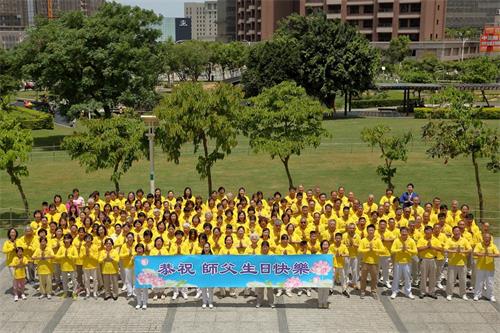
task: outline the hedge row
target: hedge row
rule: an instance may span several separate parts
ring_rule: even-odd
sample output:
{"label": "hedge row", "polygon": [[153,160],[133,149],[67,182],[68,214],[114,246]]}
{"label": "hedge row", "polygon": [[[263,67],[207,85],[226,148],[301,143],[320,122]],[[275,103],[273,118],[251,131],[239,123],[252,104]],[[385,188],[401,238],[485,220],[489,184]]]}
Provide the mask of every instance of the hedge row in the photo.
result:
{"label": "hedge row", "polygon": [[44,129],[54,129],[53,118],[51,114],[22,107],[14,107],[14,110],[10,112],[20,121],[23,128],[35,130]]}
{"label": "hedge row", "polygon": [[[352,108],[356,108],[358,109],[365,108],[388,107],[395,107],[403,105],[403,100],[399,99],[361,99],[359,100],[352,100]],[[418,100],[410,100],[410,103],[417,103]]]}
{"label": "hedge row", "polygon": [[[438,119],[447,118],[446,114],[450,110],[439,108],[431,108],[427,107],[427,108],[421,107],[423,108],[415,108],[414,111],[415,118],[422,119],[432,118],[433,119]],[[500,107],[493,107],[491,108],[484,108],[478,113],[479,119],[500,119]]]}

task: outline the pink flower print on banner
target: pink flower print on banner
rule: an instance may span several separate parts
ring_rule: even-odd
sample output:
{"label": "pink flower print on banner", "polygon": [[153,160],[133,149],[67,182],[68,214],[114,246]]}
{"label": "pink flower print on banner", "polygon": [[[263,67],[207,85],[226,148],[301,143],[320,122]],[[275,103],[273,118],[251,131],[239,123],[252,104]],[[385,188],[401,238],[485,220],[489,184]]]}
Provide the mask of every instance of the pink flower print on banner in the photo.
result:
{"label": "pink flower print on banner", "polygon": [[311,270],[314,274],[323,276],[328,275],[328,274],[331,270],[332,269],[329,263],[325,261],[317,261],[319,262],[315,262]]}
{"label": "pink flower print on banner", "polygon": [[302,282],[299,278],[295,277],[290,277],[292,278],[287,279],[284,283],[285,288],[297,288],[302,286]]}
{"label": "pink flower print on banner", "polygon": [[315,283],[316,284],[320,282],[320,278],[317,276],[313,277],[313,281],[312,279],[313,283]]}
{"label": "pink flower print on banner", "polygon": [[143,266],[147,266],[148,264],[148,260],[147,258],[143,258],[142,260],[141,258],[141,265]]}

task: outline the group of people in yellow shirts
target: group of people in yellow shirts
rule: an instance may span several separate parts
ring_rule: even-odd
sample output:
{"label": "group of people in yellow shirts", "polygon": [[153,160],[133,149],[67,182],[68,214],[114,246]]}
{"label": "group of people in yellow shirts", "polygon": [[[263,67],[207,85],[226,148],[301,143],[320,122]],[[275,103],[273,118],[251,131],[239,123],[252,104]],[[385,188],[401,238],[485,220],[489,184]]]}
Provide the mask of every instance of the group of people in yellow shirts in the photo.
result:
{"label": "group of people in yellow shirts", "polygon": [[[305,190],[303,186],[291,187],[285,197],[278,192],[266,199],[260,191],[249,197],[243,187],[236,194],[228,193],[221,187],[206,200],[192,194],[189,187],[177,198],[172,190],[164,195],[159,188],[147,195],[141,190],[134,192],[106,192],[102,198],[97,190],[85,201],[76,188],[64,203],[58,194],[51,203],[44,202],[20,237],[14,228],[9,230],[3,249],[13,280],[14,300],[25,299],[25,283],[38,284],[39,298],[50,298],[57,291],[64,297],[97,297],[102,292],[105,299],[117,299],[121,287],[127,298],[137,297],[137,309],[147,308],[148,290],[134,289],[134,258],[141,255],[236,254],[262,255],[332,254],[336,275],[330,289],[318,288],[319,307],[328,308],[328,296],[339,285],[344,296],[349,298],[355,289],[362,299],[367,295],[368,282],[371,296],[377,298],[377,285],[392,290],[392,300],[401,292],[413,300],[412,287],[420,289],[417,296],[437,298],[437,290],[443,290],[445,298],[452,300],[455,281],[459,281],[459,296],[467,301],[469,291],[475,301],[483,297],[495,303],[493,288],[495,267],[494,259],[500,256],[487,223],[477,224],[467,205],[452,201],[449,208],[437,197],[422,205],[419,196],[413,191],[413,184],[408,184],[407,191],[397,198],[390,188],[377,202],[371,193],[365,202],[341,187],[327,194],[317,188]],[[195,299],[202,297],[202,307],[213,307],[213,289],[197,289]],[[274,307],[274,296],[293,296],[291,288],[267,291],[268,302]],[[165,298],[167,290],[154,288],[151,293],[154,300]],[[174,288],[172,297],[188,298],[188,289]],[[263,302],[264,291],[256,288],[257,307]],[[297,294],[311,296],[311,288],[299,288]],[[236,297],[236,291],[229,288],[229,296]],[[244,288],[243,293],[247,297],[253,291]],[[220,295],[225,297],[228,291],[222,288]]]}

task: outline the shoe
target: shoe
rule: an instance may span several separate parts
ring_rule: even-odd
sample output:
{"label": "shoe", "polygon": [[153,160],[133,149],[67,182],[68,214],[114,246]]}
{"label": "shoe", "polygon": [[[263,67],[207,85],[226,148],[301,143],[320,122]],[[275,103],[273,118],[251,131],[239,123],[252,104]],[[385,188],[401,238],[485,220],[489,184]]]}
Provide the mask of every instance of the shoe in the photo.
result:
{"label": "shoe", "polygon": [[73,300],[76,300],[78,295],[76,294],[78,293],[73,293],[72,296]]}
{"label": "shoe", "polygon": [[84,300],[86,300],[90,297],[90,293],[86,293],[84,297]]}
{"label": "shoe", "polygon": [[178,292],[174,292],[172,298],[172,300],[176,300],[179,294]]}
{"label": "shoe", "polygon": [[118,297],[112,297],[114,301],[117,301]]}
{"label": "shoe", "polygon": [[260,303],[257,303],[255,307],[258,308],[260,308],[261,304],[260,306]]}
{"label": "shoe", "polygon": [[424,294],[420,294],[419,297],[421,299],[422,299],[426,296]]}
{"label": "shoe", "polygon": [[201,290],[199,290],[194,297],[194,299],[199,299],[200,298],[202,294]]}
{"label": "shoe", "polygon": [[392,287],[390,282],[388,280],[385,284],[385,286],[387,289],[391,289]]}
{"label": "shoe", "polygon": [[307,297],[311,297],[311,292],[308,288],[306,291],[306,293]]}
{"label": "shoe", "polygon": [[22,294],[21,296],[22,300],[26,300],[28,298],[24,295],[26,294]]}
{"label": "shoe", "polygon": [[202,309],[204,309],[208,306],[206,304],[202,304]]}
{"label": "shoe", "polygon": [[285,291],[285,293],[288,297],[292,297],[292,295],[291,291]]}
{"label": "shoe", "polygon": [[250,289],[246,288],[244,290],[244,296],[247,297],[250,295]]}
{"label": "shoe", "polygon": [[415,296],[410,292],[407,296],[409,298],[413,300],[414,298],[415,300]]}
{"label": "shoe", "polygon": [[270,307],[274,309],[275,308],[275,304],[273,303],[269,305],[271,306]]}
{"label": "shoe", "polygon": [[97,292],[94,292],[93,295],[94,299],[98,300],[97,299],[98,297],[97,296]]}
{"label": "shoe", "polygon": [[47,298],[49,301],[52,297],[50,294],[47,294]]}
{"label": "shoe", "polygon": [[[154,295],[153,300],[153,301],[157,301],[158,300],[158,296],[156,295]],[[174,295],[175,295],[175,294],[174,293]],[[174,299],[175,299],[175,298],[174,297]]]}
{"label": "shoe", "polygon": [[37,298],[42,299],[46,296],[42,294]]}
{"label": "shoe", "polygon": [[496,301],[496,300],[494,296],[491,296],[490,299],[491,302],[495,303]]}
{"label": "shoe", "polygon": [[135,308],[137,309],[137,310],[141,308],[141,305],[139,304],[137,304]]}
{"label": "shoe", "polygon": [[478,296],[474,296],[473,299],[474,301],[478,301],[479,299],[479,297]]}
{"label": "shoe", "polygon": [[444,288],[444,286],[440,283],[438,283],[437,286],[438,289],[443,290]]}
{"label": "shoe", "polygon": [[395,292],[393,292],[390,297],[391,299],[395,299],[397,295],[397,293]]}
{"label": "shoe", "polygon": [[350,295],[347,290],[345,290],[341,293],[348,298],[350,298]]}
{"label": "shoe", "polygon": [[147,309],[147,305],[145,304],[142,305],[142,310],[146,310]]}
{"label": "shoe", "polygon": [[161,297],[162,301],[163,300],[166,298],[165,294],[162,294]]}
{"label": "shoe", "polygon": [[127,286],[125,284],[121,289],[122,292],[127,290]]}
{"label": "shoe", "polygon": [[377,292],[371,292],[372,296],[372,297],[374,300],[378,300],[378,296]]}
{"label": "shoe", "polygon": [[474,287],[470,286],[472,287],[470,287],[466,289],[470,292],[473,292],[474,291]]}
{"label": "shoe", "polygon": [[187,294],[185,292],[181,292],[181,294],[184,300],[187,300],[188,298]]}
{"label": "shoe", "polygon": [[360,295],[360,299],[364,299],[365,295],[365,292],[361,292]]}
{"label": "shoe", "polygon": [[14,301],[17,302],[19,298],[16,294],[14,297]]}
{"label": "shoe", "polygon": [[463,294],[462,299],[466,301],[470,299],[466,296],[468,295],[464,295]]}
{"label": "shoe", "polygon": [[237,293],[233,291],[229,293],[229,296],[234,297],[238,296],[235,294]]}
{"label": "shoe", "polygon": [[449,295],[445,298],[449,301],[453,300],[452,299],[452,295]]}
{"label": "shoe", "polygon": [[223,288],[220,292],[220,297],[225,297],[226,295],[226,290],[224,289]]}
{"label": "shoe", "polygon": [[281,289],[279,289],[276,295],[276,297],[280,297],[283,293],[283,290]]}
{"label": "shoe", "polygon": [[434,299],[435,299],[439,298],[434,294],[429,294],[428,296]]}
{"label": "shoe", "polygon": [[214,305],[213,304],[209,304],[209,308],[212,309],[214,308]]}

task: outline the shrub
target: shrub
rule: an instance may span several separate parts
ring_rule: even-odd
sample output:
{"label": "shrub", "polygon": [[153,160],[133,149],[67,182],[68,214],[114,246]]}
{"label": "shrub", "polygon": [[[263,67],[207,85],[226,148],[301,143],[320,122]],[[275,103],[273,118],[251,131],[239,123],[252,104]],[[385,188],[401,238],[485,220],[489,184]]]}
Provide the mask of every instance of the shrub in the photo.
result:
{"label": "shrub", "polygon": [[[352,100],[352,108],[365,108],[386,107],[394,107],[403,105],[403,100],[399,99],[361,99],[359,100]],[[410,100],[410,103],[416,103],[419,101],[415,100]]]}
{"label": "shrub", "polygon": [[20,121],[23,128],[35,130],[42,129],[54,129],[53,120],[53,116],[50,114],[22,107],[14,107],[10,112]]}
{"label": "shrub", "polygon": [[[438,119],[447,118],[446,114],[448,111],[447,109],[439,108],[432,108],[427,107],[427,108],[414,108],[415,118],[422,119],[432,118],[433,119]],[[491,108],[482,108],[478,114],[480,119],[500,119],[500,107],[493,107]]]}

